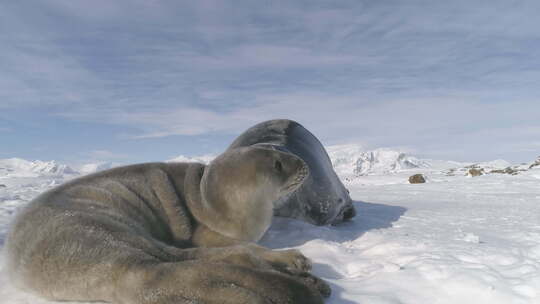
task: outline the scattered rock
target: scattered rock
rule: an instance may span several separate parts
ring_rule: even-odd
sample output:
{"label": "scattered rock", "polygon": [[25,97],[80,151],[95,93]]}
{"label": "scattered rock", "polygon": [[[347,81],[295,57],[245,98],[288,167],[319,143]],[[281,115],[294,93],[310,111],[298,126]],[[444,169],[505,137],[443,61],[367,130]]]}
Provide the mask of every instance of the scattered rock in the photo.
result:
{"label": "scattered rock", "polygon": [[449,169],[446,173],[447,176],[455,176],[455,174],[457,170],[456,168],[453,168]]}
{"label": "scattered rock", "polygon": [[501,169],[491,170],[490,173],[507,174],[513,175],[517,175],[520,171],[526,171],[522,169],[511,168],[513,167],[508,167],[504,169]]}
{"label": "scattered rock", "polygon": [[467,175],[469,175],[473,177],[484,175],[484,169],[482,168],[473,167],[469,169]]}
{"label": "scattered rock", "polygon": [[416,174],[409,177],[409,183],[414,184],[425,183],[426,181],[425,177],[421,174]]}

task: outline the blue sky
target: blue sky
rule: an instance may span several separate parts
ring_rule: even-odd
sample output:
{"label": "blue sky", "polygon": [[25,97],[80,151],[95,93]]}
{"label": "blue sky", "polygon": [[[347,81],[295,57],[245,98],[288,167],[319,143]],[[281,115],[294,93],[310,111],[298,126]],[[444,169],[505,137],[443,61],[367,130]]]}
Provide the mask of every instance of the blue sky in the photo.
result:
{"label": "blue sky", "polygon": [[392,147],[403,149],[421,157],[473,161],[501,158],[516,162],[532,161],[540,151],[540,1],[389,1],[243,1],[72,1],[2,1],[0,5],[0,158],[54,159],[67,162],[101,161],[132,162],[163,160],[180,154],[193,155],[220,152],[242,131],[255,123],[272,118],[288,118],[297,120],[319,137],[324,144],[360,143],[367,148]]}

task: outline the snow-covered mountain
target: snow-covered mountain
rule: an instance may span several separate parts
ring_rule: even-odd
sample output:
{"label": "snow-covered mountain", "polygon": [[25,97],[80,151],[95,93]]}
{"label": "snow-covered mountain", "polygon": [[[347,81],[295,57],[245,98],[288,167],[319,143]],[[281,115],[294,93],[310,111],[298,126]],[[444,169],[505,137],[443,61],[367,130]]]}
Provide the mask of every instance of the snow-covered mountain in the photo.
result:
{"label": "snow-covered mountain", "polygon": [[376,174],[384,174],[393,173],[404,170],[419,168],[429,168],[431,164],[402,152],[390,149],[382,148],[370,151],[366,151],[359,145],[346,145],[330,146],[326,147],[328,153],[336,171],[340,176],[360,176]]}
{"label": "snow-covered mountain", "polygon": [[[401,172],[410,173],[414,171],[424,172],[429,171],[443,172],[447,174],[460,174],[465,175],[470,168],[481,168],[487,173],[500,171],[507,168],[511,168],[519,172],[536,167],[540,167],[540,158],[533,162],[514,166],[505,160],[498,160],[476,163],[464,163],[449,161],[421,159],[400,151],[386,148],[381,148],[373,150],[367,150],[357,144],[349,144],[345,145],[334,145],[325,147],[336,172],[343,179],[353,179],[360,176],[377,175],[391,175]],[[30,161],[18,158],[10,158],[8,159],[0,159],[0,177],[57,177],[83,175],[112,168],[119,165],[109,162],[88,163],[74,168],[54,161],[46,161],[36,160]],[[210,154],[195,156],[180,155],[166,161],[168,162],[198,162],[207,164],[217,156]]]}
{"label": "snow-covered mountain", "polygon": [[106,170],[111,168],[114,167],[114,164],[110,162],[98,162],[96,163],[88,163],[81,166],[77,171],[81,174],[88,174],[93,173],[99,171]]}
{"label": "snow-covered mountain", "polygon": [[60,164],[55,161],[42,161],[38,160],[30,161],[18,158],[11,158],[7,159],[0,159],[0,176],[11,177],[29,177],[52,176],[60,176],[72,174],[76,174],[79,173],[67,165]]}
{"label": "snow-covered mountain", "polygon": [[169,162],[197,162],[205,164],[207,164],[211,161],[216,157],[216,155],[210,154],[204,154],[206,155],[194,156],[187,156],[181,155],[166,161]]}
{"label": "snow-covered mountain", "polygon": [[[427,168],[431,165],[427,162],[416,158],[399,151],[383,148],[370,151],[366,151],[361,145],[352,144],[346,145],[336,145],[324,147],[328,153],[335,170],[339,176],[357,176],[375,174],[384,174],[397,172],[403,170],[417,168]],[[180,155],[172,159],[167,162],[198,162],[207,164],[217,156],[212,154],[207,154],[198,156],[190,156]]]}
{"label": "snow-covered mountain", "polygon": [[107,162],[88,163],[74,168],[68,165],[59,163],[53,160],[49,161],[33,160],[31,161],[19,158],[10,158],[8,159],[0,159],[0,177],[27,178],[35,178],[39,177],[48,178],[58,178],[69,177],[71,178],[78,175],[82,175],[104,170],[114,167],[115,164]]}
{"label": "snow-covered mountain", "polygon": [[354,172],[359,175],[364,175],[376,173],[381,174],[409,169],[420,168],[425,168],[429,167],[429,164],[416,158],[401,152],[385,149],[379,149],[377,150],[365,152],[360,155],[356,161],[356,165]]}
{"label": "snow-covered mountain", "polygon": [[349,144],[345,145],[338,145],[326,146],[325,148],[329,156],[335,171],[339,176],[353,175],[356,165],[356,161],[362,153],[366,151],[361,145],[355,144]]}
{"label": "snow-covered mountain", "polygon": [[[478,168],[487,173],[496,172],[502,172],[501,170],[511,167],[515,170],[521,170],[535,164],[535,162],[525,165],[515,166],[504,160],[498,160],[476,163],[468,162],[459,162],[442,160],[420,159],[402,151],[386,148],[381,148],[373,150],[368,150],[358,144],[347,144],[343,145],[333,145],[325,147],[334,168],[339,177],[346,182],[357,181],[363,176],[369,176],[373,175],[382,176],[390,175],[395,176],[399,173],[406,174],[421,173],[455,175],[461,175],[465,176],[471,168]],[[197,156],[190,156],[180,155],[166,162],[198,162],[207,164],[214,159],[217,155],[209,154]],[[401,176],[398,181],[404,180]],[[540,159],[536,162],[540,165]]]}
{"label": "snow-covered mountain", "polygon": [[477,165],[477,166],[488,169],[504,169],[504,168],[512,166],[513,165],[509,162],[505,160],[499,159],[491,161],[476,163],[478,164],[470,164],[473,166]]}

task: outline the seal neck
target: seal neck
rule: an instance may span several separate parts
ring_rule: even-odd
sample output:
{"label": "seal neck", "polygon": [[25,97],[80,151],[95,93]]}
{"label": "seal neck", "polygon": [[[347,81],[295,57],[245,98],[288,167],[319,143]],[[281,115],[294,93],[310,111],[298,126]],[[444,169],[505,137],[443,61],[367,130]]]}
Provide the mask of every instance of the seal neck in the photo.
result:
{"label": "seal neck", "polygon": [[197,221],[201,221],[202,212],[204,212],[202,204],[201,191],[200,186],[202,178],[204,173],[205,167],[203,164],[198,163],[194,163],[189,165],[187,169],[186,174],[184,181],[184,187],[186,203],[190,211],[193,215]]}
{"label": "seal neck", "polygon": [[[236,240],[256,242],[260,239],[270,224],[273,213],[272,210],[271,202],[268,202],[269,210],[264,213],[262,222],[255,217],[265,207],[263,202],[254,198],[247,198],[249,201],[247,205],[237,202],[229,202],[223,197],[227,195],[211,196],[212,200],[207,199],[206,191],[216,191],[217,186],[210,184],[208,175],[215,174],[212,170],[211,165],[205,166],[201,164],[190,164],[187,170],[184,185],[186,203],[195,220],[217,233]],[[224,204],[228,208],[223,208]],[[257,219],[257,223],[252,222]]]}
{"label": "seal neck", "polygon": [[205,185],[205,173],[208,168],[204,164],[194,163],[189,165],[184,183],[185,195],[186,203],[190,211],[197,222],[204,225],[214,232],[236,239],[240,239],[234,232],[234,226],[238,223],[232,223],[226,219],[228,214],[221,214],[213,207],[211,203],[206,200],[204,195]]}

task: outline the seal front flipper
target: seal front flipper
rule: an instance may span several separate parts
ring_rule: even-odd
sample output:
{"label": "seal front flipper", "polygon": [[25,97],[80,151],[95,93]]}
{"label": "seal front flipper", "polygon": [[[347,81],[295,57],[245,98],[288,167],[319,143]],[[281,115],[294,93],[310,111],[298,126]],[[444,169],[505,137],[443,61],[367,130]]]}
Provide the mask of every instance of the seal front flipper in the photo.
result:
{"label": "seal front flipper", "polygon": [[304,256],[300,251],[295,249],[283,250],[272,250],[254,243],[235,240],[213,231],[200,223],[196,228],[193,236],[192,243],[196,246],[201,248],[208,247],[222,247],[238,245],[246,246],[248,248],[256,255],[270,264],[274,269],[291,274],[295,274],[303,272],[307,272],[311,271],[312,265],[310,259]]}
{"label": "seal front flipper", "polygon": [[[293,192],[300,186],[309,173],[307,165],[295,155],[285,152],[260,146],[252,146],[232,150],[212,162],[209,166],[193,165],[188,168],[184,189],[185,189],[186,202],[197,221],[192,240],[193,245],[200,247],[220,247],[240,244],[247,247],[258,257],[269,263],[275,270],[296,276],[303,281],[316,282],[317,290],[322,290],[321,294],[327,296],[330,289],[326,283],[306,273],[311,270],[311,261],[297,250],[274,251],[255,244],[270,225],[275,199]],[[253,182],[266,185],[263,191],[258,190],[260,186],[255,186]],[[240,162],[244,170],[237,170],[234,164]],[[227,184],[234,180],[236,188]]]}
{"label": "seal front flipper", "polygon": [[[299,186],[308,173],[304,163],[293,155],[279,151],[257,147],[251,147],[231,151],[223,157],[217,159],[208,166],[200,164],[191,164],[187,170],[184,187],[186,202],[197,221],[191,241],[194,246],[201,247],[221,247],[242,244],[256,250],[257,254],[280,270],[299,271],[309,271],[311,267],[311,262],[297,250],[275,251],[254,244],[267,229],[272,216],[273,201],[280,195],[285,195]],[[257,191],[257,187],[252,185],[245,188],[228,186],[225,180],[241,185],[240,176],[249,180],[262,182],[272,191]],[[241,161],[247,169],[232,175],[236,166],[228,167],[227,164],[234,164]],[[231,190],[237,193],[231,195]]]}
{"label": "seal front flipper", "polygon": [[236,304],[241,303],[288,304],[323,304],[323,298],[315,287],[307,284],[298,279],[276,271],[263,270],[233,265],[195,261],[185,261],[187,262],[149,264],[130,268],[122,275],[118,287],[119,292],[115,300],[119,303],[153,304],[178,303]]}

